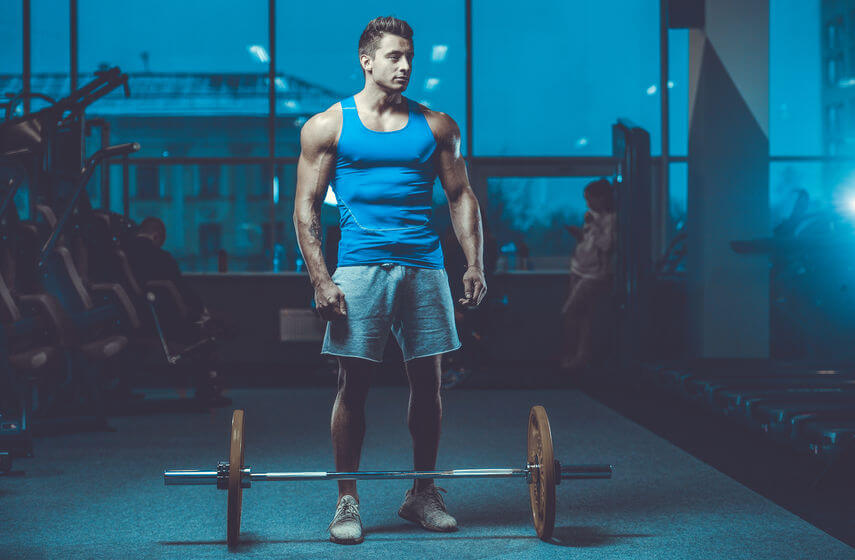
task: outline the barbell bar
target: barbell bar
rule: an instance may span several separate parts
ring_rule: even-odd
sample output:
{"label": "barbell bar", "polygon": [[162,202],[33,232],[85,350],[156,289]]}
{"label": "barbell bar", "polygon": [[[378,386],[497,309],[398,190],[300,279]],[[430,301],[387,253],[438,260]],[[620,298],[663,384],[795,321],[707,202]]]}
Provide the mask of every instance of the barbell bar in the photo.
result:
{"label": "barbell bar", "polygon": [[[231,431],[230,462],[218,462],[217,470],[212,471],[175,469],[163,471],[164,485],[214,485],[219,489],[228,490],[227,539],[230,548],[239,542],[242,490],[251,487],[253,482],[279,482],[337,480],[370,480],[468,478],[492,479],[501,478],[524,478],[529,485],[533,521],[538,537],[544,540],[551,538],[554,527],[556,502],[555,487],[562,480],[611,479],[614,466],[607,464],[562,465],[555,457],[548,417],[544,408],[536,404],[529,413],[527,457],[525,468],[481,468],[425,471],[281,472],[253,473],[250,466],[244,466],[244,410],[234,410]],[[231,469],[232,464],[240,465],[238,469]]]}

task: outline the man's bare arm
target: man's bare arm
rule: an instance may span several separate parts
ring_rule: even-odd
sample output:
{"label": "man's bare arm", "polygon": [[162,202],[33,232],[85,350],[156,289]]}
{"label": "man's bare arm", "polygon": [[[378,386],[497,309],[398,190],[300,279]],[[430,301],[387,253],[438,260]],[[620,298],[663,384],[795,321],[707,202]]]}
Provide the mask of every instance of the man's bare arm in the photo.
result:
{"label": "man's bare arm", "polygon": [[293,217],[298,243],[315,291],[316,306],[322,317],[331,320],[346,313],[343,294],[332,281],[323,255],[321,226],[320,219],[321,209],[334,168],[336,141],[341,121],[341,113],[331,109],[311,118],[301,129],[301,151],[298,163],[294,213]]}
{"label": "man's bare arm", "polygon": [[449,203],[450,215],[454,231],[470,267],[464,276],[465,298],[460,302],[466,305],[478,305],[486,293],[486,287],[483,275],[483,234],[480,208],[476,197],[470,185],[464,159],[460,152],[460,131],[453,119],[443,113],[431,111],[429,121],[437,143],[437,172]]}

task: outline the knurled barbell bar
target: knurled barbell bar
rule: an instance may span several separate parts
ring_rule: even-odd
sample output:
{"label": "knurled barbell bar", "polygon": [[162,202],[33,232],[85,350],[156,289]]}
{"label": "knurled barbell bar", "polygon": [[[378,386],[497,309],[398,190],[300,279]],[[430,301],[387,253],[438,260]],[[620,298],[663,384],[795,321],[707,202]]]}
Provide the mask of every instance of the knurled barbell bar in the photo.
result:
{"label": "knurled barbell bar", "polygon": [[230,548],[239,542],[242,496],[242,489],[251,487],[252,482],[272,481],[361,480],[435,478],[523,478],[528,482],[534,527],[539,538],[546,540],[551,537],[554,528],[556,504],[555,486],[565,479],[611,479],[613,466],[608,464],[562,465],[555,459],[549,419],[543,406],[536,405],[531,408],[528,423],[526,466],[520,469],[506,468],[461,469],[426,471],[367,471],[345,472],[281,472],[253,473],[250,467],[244,465],[244,410],[234,410],[232,419],[229,462],[220,462],[215,471],[189,470],[166,470],[163,474],[165,485],[215,485],[219,490],[228,490],[227,523],[227,541]]}

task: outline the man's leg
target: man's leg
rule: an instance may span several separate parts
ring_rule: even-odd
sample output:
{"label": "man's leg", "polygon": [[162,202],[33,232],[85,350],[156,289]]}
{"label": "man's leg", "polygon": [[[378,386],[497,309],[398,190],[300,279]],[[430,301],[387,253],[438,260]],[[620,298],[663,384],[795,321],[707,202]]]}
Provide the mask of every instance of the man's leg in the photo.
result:
{"label": "man's leg", "polygon": [[[408,422],[414,445],[414,469],[419,470],[434,470],[438,448],[442,410],[440,395],[441,364],[441,354],[405,361],[406,369],[410,384],[410,397],[408,415]],[[457,521],[448,513],[444,501],[432,479],[415,479],[413,489],[408,491],[404,503],[398,511],[399,516],[432,531],[448,532],[457,530]]]}
{"label": "man's leg", "polygon": [[[441,354],[413,359],[404,363],[409,381],[410,393],[408,412],[408,425],[413,440],[414,452],[414,470],[435,470],[439,444],[442,409],[440,392],[441,376]],[[415,479],[413,488],[416,493],[434,484],[433,479]]]}
{"label": "man's leg", "polygon": [[[338,391],[332,411],[331,432],[334,450],[336,471],[350,472],[358,470],[365,429],[365,402],[371,379],[377,364],[366,359],[339,357]],[[350,495],[359,501],[355,480],[339,480],[339,501],[343,495]]]}

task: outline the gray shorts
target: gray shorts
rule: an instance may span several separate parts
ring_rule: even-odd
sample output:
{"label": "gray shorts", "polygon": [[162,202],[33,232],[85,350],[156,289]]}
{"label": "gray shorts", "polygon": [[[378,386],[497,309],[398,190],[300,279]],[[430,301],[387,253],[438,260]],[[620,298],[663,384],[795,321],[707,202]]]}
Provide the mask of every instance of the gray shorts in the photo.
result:
{"label": "gray shorts", "polygon": [[422,268],[389,263],[378,265],[345,266],[337,268],[332,277],[333,282],[341,289],[345,296],[347,316],[327,323],[321,354],[361,358],[381,363],[390,330],[395,337],[403,353],[404,361],[452,351],[461,348],[455,325],[453,303],[445,270]]}

